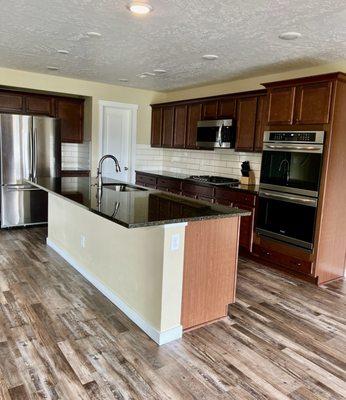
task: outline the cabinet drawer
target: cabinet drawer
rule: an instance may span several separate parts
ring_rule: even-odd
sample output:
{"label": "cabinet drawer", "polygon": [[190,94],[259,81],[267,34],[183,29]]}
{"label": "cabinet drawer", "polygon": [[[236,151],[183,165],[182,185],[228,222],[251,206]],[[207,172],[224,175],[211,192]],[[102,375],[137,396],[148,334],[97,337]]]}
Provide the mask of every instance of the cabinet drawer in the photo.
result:
{"label": "cabinet drawer", "polygon": [[230,203],[236,203],[243,204],[249,206],[255,206],[256,199],[256,195],[249,193],[233,190],[229,188],[225,189],[226,188],[216,188],[215,191],[215,197],[216,199],[220,204],[231,205],[224,202],[226,201]]}
{"label": "cabinet drawer", "polygon": [[254,245],[254,253],[263,259],[267,260],[274,264],[288,268],[295,271],[307,274],[311,274],[312,263],[310,261],[302,260],[298,258],[275,251],[262,246]]}
{"label": "cabinet drawer", "polygon": [[185,194],[186,193],[202,197],[207,197],[211,198],[214,197],[214,188],[200,185],[196,185],[191,183],[183,182],[182,185],[182,190]]}
{"label": "cabinet drawer", "polygon": [[160,189],[165,189],[179,191],[181,190],[181,181],[175,179],[163,178],[159,178],[161,177],[157,178],[157,188]]}
{"label": "cabinet drawer", "polygon": [[153,176],[143,175],[137,173],[136,178],[136,183],[140,184],[139,185],[151,187],[156,188],[157,178]]}

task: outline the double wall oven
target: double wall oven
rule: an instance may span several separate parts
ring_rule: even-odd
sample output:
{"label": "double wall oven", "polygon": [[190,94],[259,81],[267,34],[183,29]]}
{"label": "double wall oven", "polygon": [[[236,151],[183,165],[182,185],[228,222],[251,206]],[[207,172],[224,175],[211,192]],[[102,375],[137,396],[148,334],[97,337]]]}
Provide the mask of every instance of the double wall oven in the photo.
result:
{"label": "double wall oven", "polygon": [[256,230],[259,235],[268,237],[310,250],[313,249],[315,226],[322,168],[324,140],[325,133],[321,131],[267,131],[264,135],[264,141],[260,183],[259,208],[256,226]]}

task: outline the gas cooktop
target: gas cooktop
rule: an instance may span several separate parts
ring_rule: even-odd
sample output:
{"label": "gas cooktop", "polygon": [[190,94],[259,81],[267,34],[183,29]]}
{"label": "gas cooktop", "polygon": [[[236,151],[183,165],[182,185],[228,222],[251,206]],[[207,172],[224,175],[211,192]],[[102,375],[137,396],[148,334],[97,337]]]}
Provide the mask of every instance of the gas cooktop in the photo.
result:
{"label": "gas cooktop", "polygon": [[240,181],[236,179],[223,177],[215,176],[202,175],[202,176],[193,175],[186,179],[201,183],[206,183],[214,185],[231,185],[235,186],[239,185]]}

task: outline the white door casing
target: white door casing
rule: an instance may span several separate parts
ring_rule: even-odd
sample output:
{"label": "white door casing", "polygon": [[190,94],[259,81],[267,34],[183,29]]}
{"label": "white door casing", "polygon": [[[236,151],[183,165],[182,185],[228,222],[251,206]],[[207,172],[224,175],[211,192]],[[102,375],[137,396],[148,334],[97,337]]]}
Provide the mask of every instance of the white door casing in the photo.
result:
{"label": "white door casing", "polygon": [[136,145],[137,123],[137,114],[138,106],[131,104],[121,103],[106,101],[99,101],[99,114],[100,118],[99,135],[99,158],[106,154],[112,154],[117,158],[121,167],[121,173],[116,173],[113,160],[106,160],[103,165],[103,176],[116,179],[127,182],[135,182],[135,157]]}

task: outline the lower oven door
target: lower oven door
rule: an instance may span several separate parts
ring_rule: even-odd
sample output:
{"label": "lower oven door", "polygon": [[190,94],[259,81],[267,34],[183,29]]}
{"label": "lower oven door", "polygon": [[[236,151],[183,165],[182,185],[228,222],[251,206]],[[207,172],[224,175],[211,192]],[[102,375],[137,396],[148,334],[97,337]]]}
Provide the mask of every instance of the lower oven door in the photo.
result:
{"label": "lower oven door", "polygon": [[259,198],[259,207],[256,225],[256,232],[261,235],[276,239],[288,243],[307,249],[312,250],[313,246],[315,228],[317,205],[317,199],[283,193],[264,191],[260,191]]}

